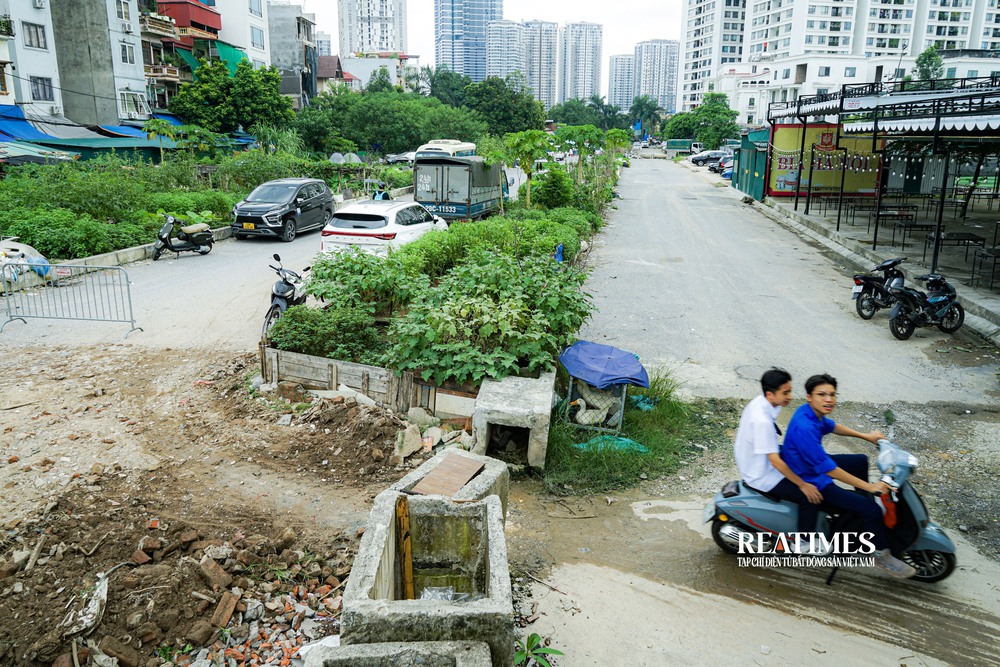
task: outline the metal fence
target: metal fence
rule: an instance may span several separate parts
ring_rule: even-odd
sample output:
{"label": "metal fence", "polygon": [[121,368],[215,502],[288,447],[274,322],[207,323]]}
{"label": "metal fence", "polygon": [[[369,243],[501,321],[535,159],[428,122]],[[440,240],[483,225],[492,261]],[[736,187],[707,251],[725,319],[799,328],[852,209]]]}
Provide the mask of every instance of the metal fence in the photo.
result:
{"label": "metal fence", "polygon": [[7,262],[0,267],[0,287],[3,291],[7,318],[0,327],[0,333],[8,323],[17,320],[27,323],[28,318],[45,319],[80,320],[128,323],[131,327],[124,337],[142,328],[136,327],[127,272],[120,267],[32,264],[25,262]]}

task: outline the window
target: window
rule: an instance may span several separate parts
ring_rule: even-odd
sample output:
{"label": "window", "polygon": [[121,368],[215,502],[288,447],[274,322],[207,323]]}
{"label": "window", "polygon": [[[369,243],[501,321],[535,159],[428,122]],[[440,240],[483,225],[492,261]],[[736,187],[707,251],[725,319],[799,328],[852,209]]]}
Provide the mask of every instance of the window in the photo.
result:
{"label": "window", "polygon": [[131,92],[119,91],[119,111],[121,116],[126,118],[133,117],[149,113],[148,107],[145,100],[145,95],[137,92]]}
{"label": "window", "polygon": [[249,0],[249,12],[257,16],[262,16],[262,0]]}
{"label": "window", "polygon": [[978,70],[968,70],[967,75],[967,77],[972,78],[978,77]]}
{"label": "window", "polygon": [[828,65],[823,67],[819,67],[818,76],[823,77],[829,77],[831,68]]}
{"label": "window", "polygon": [[945,78],[951,79],[956,78],[956,70],[955,66],[947,69],[945,74]]}
{"label": "window", "polygon": [[55,101],[51,78],[35,77],[30,77],[31,96],[33,101]]}
{"label": "window", "polygon": [[856,67],[845,67],[844,74],[844,78],[852,78],[856,77]]}
{"label": "window", "polygon": [[782,79],[786,79],[790,78],[790,69],[785,69],[783,70]]}
{"label": "window", "polygon": [[260,49],[264,49],[264,34],[263,30],[257,27],[252,26],[250,27],[251,37],[251,43],[254,48]]}
{"label": "window", "polygon": [[129,44],[121,43],[121,62],[128,64],[135,64],[135,53],[134,46]]}
{"label": "window", "polygon": [[6,94],[8,91],[7,87],[6,74],[4,70],[0,70],[0,94]]}
{"label": "window", "polygon": [[126,21],[131,21],[129,0],[116,0],[116,14],[117,18]]}
{"label": "window", "polygon": [[26,47],[42,49],[47,49],[47,43],[46,39],[45,26],[26,22],[22,22],[24,37],[24,43]]}

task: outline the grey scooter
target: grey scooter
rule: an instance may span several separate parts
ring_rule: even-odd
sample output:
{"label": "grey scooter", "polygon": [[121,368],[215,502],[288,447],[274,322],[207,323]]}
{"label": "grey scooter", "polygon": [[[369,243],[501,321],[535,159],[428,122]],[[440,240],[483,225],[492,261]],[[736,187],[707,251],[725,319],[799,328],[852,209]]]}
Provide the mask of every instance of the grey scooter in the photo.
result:
{"label": "grey scooter", "polygon": [[[886,511],[889,546],[894,555],[917,570],[913,580],[929,583],[945,580],[956,567],[955,545],[940,527],[931,521],[926,507],[908,479],[919,463],[917,458],[886,439],[879,441],[878,467],[882,475],[881,480],[892,488],[891,503],[882,503]],[[778,541],[778,535],[797,532],[797,504],[754,490],[739,479],[726,484],[705,509],[704,522],[712,521],[712,536],[718,546],[727,553],[739,555],[741,542],[762,546],[768,554]],[[829,536],[839,530],[844,530],[849,517],[830,517],[821,512],[816,530]]]}

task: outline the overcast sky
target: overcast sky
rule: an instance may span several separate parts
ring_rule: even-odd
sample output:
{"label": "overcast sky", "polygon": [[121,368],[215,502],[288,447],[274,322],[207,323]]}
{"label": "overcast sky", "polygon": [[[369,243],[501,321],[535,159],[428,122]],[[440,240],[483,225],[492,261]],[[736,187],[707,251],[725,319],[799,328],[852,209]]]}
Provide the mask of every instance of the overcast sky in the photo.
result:
{"label": "overcast sky", "polygon": [[[608,59],[610,55],[632,53],[635,43],[651,39],[681,39],[681,0],[614,0],[607,2],[572,0],[504,0],[504,18],[517,21],[530,20],[544,20],[560,23],[587,21],[603,25],[603,47],[601,80],[602,94],[607,94]],[[433,0],[408,0],[408,52],[420,56],[420,66],[434,64]],[[302,0],[305,12],[316,14],[317,30],[333,35],[333,51],[337,52],[338,17],[336,0]]]}

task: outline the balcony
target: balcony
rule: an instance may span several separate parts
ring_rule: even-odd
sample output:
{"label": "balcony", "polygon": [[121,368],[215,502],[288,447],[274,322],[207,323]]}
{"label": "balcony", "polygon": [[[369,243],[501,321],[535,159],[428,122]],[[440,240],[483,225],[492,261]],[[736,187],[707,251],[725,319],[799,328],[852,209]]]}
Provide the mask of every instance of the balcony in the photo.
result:
{"label": "balcony", "polygon": [[159,81],[176,82],[180,82],[180,71],[178,67],[167,65],[145,65],[145,76]]}
{"label": "balcony", "polygon": [[11,15],[0,15],[0,39],[14,37],[14,24],[10,16]]}
{"label": "balcony", "polygon": [[217,40],[219,35],[193,26],[181,26],[176,28],[178,36],[182,38],[189,37],[196,39]]}
{"label": "balcony", "polygon": [[140,29],[141,33],[145,33],[152,34],[173,39],[177,39],[178,35],[174,20],[169,17],[151,13],[149,14],[143,14],[140,18]]}

